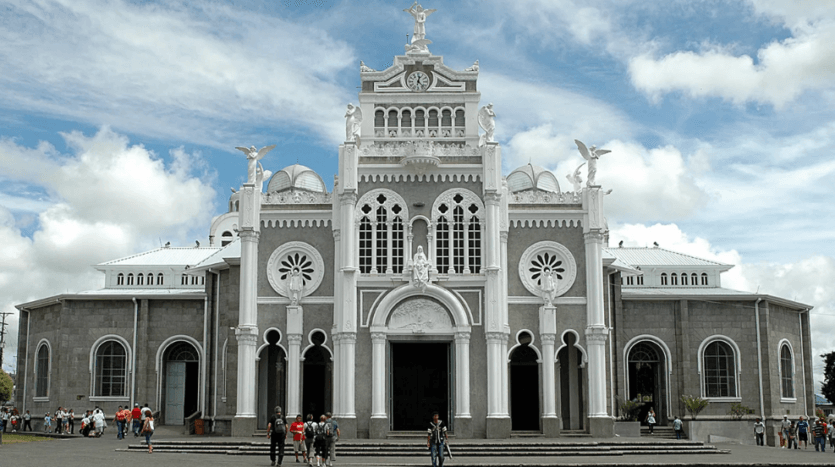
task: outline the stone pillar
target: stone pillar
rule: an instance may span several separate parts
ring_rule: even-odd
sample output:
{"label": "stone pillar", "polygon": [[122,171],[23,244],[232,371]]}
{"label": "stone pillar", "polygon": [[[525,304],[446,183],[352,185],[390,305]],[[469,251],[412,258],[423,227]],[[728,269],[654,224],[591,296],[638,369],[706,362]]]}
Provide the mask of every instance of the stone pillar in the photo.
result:
{"label": "stone pillar", "polygon": [[455,379],[456,383],[455,402],[455,428],[456,436],[466,439],[472,437],[472,417],[470,411],[470,363],[469,348],[471,332],[456,332],[455,337]]}
{"label": "stone pillar", "polygon": [[288,384],[287,391],[287,406],[285,410],[285,416],[294,418],[296,414],[301,413],[301,402],[300,398],[301,380],[301,345],[303,338],[303,310],[301,306],[297,305],[290,305],[286,307],[287,315],[287,325],[288,353],[287,380]]}
{"label": "stone pillar", "polygon": [[236,331],[238,346],[237,395],[237,410],[232,425],[232,436],[249,436],[256,430],[256,349],[258,337],[257,316],[257,267],[260,215],[260,193],[255,192],[254,185],[244,184],[242,192],[241,228],[239,235],[241,242],[240,288],[238,325]]}
{"label": "stone pillar", "polygon": [[385,439],[389,429],[389,423],[386,411],[386,368],[385,364],[386,340],[386,334],[383,333],[371,332],[372,348],[372,411],[369,430],[369,437],[372,439]]}
{"label": "stone pillar", "polygon": [[506,380],[503,376],[502,368],[507,366],[507,358],[506,360],[508,334],[503,332],[486,332],[487,348],[487,379],[488,411],[486,425],[486,435],[488,439],[502,439],[509,438],[511,429],[511,422],[507,412],[503,406],[504,397],[503,393],[505,389]]}
{"label": "stone pillar", "polygon": [[542,348],[542,392],[543,396],[542,425],[543,434],[547,437],[560,437],[560,421],[557,415],[556,406],[556,378],[555,371],[556,367],[555,356],[556,326],[556,308],[552,306],[541,306],[539,311],[540,321],[540,337]]}
{"label": "stone pillar", "polygon": [[340,355],[339,364],[343,366],[340,375],[340,380],[337,386],[337,395],[340,399],[342,412],[338,419],[342,436],[347,439],[352,439],[356,438],[357,425],[356,421],[355,404],[355,378],[356,374],[355,359],[356,333],[350,332],[345,332],[334,335],[334,341],[339,343]]}
{"label": "stone pillar", "polygon": [[583,192],[583,207],[586,212],[584,225],[587,295],[587,326],[585,331],[588,357],[589,430],[594,437],[614,437],[614,419],[607,413],[606,396],[606,341],[609,331],[605,321],[602,254],[602,250],[606,229],[603,215],[602,196],[599,186],[589,186]]}

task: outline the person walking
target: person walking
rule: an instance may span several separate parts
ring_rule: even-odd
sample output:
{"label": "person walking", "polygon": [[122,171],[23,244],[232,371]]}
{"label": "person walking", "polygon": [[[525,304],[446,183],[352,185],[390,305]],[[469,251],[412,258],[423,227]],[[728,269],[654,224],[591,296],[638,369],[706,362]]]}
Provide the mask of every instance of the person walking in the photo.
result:
{"label": "person walking", "polygon": [[653,433],[653,428],[656,423],[656,415],[652,407],[650,407],[646,417],[646,421],[649,428],[649,434],[652,435]]}
{"label": "person walking", "polygon": [[673,427],[676,435],[676,439],[680,440],[681,438],[682,440],[683,428],[683,423],[680,419],[678,415],[676,415],[673,422]]}
{"label": "person walking", "polygon": [[763,422],[762,422],[760,418],[756,418],[754,426],[754,432],[757,446],[764,446],[764,438],[765,426]]}
{"label": "person walking", "polygon": [[60,434],[62,433],[63,423],[63,408],[59,407],[57,411],[55,413],[55,433]]}
{"label": "person walking", "polygon": [[99,409],[95,409],[93,416],[93,420],[95,428],[95,435],[97,438],[101,437],[104,431],[105,425],[105,417],[104,413]]}
{"label": "person walking", "polygon": [[142,426],[142,415],[141,410],[138,403],[135,403],[134,407],[131,412],[132,427],[133,429],[134,437],[138,437]]}
{"label": "person walking", "polygon": [[804,449],[808,449],[808,439],[809,423],[805,420],[803,416],[800,416],[797,424],[798,436],[798,443],[804,443]]}
{"label": "person walking", "polygon": [[292,433],[293,437],[294,455],[297,463],[299,463],[299,453],[301,452],[304,462],[307,463],[307,454],[305,442],[304,425],[302,421],[302,415],[298,414],[295,419],[295,420],[290,426],[290,433]]}
{"label": "person walking", "polygon": [[75,417],[74,410],[70,409],[67,415],[67,424],[70,434],[74,434],[74,421]]}
{"label": "person walking", "polygon": [[154,421],[152,413],[148,413],[145,418],[143,422],[142,433],[145,437],[146,443],[148,446],[148,452],[150,455],[153,451],[153,447],[151,442],[151,438],[154,433]]}
{"label": "person walking", "polygon": [[340,433],[339,427],[331,412],[325,412],[326,422],[327,461],[326,465],[332,466],[336,459],[335,454],[335,445],[338,440]]}
{"label": "person walking", "polygon": [[304,425],[304,441],[305,443],[307,464],[311,466],[313,458],[315,458],[314,445],[316,434],[317,424],[314,420],[312,414],[308,414],[307,419]]}
{"label": "person walking", "polygon": [[428,428],[427,447],[429,448],[433,467],[443,467],[444,461],[444,446],[447,439],[447,429],[442,420],[439,419],[439,414],[435,412]]}
{"label": "person walking", "polygon": [[826,430],[822,423],[820,419],[816,419],[813,431],[815,439],[814,442],[816,451],[825,452],[825,440]]}
{"label": "person walking", "polygon": [[790,426],[787,431],[785,435],[787,440],[787,449],[791,449],[794,445],[794,449],[798,449],[797,444],[797,427],[795,422],[791,422]]}
{"label": "person walking", "polygon": [[324,414],[320,416],[319,422],[316,426],[316,431],[314,445],[317,463],[316,462],[317,467],[324,466],[327,455],[327,445],[325,429],[326,423],[326,417]]}
{"label": "person walking", "polygon": [[9,420],[10,416],[7,408],[3,408],[0,412],[0,429],[4,433],[6,433]]}
{"label": "person walking", "polygon": [[23,422],[24,420],[22,431],[26,431],[27,426],[28,427],[29,431],[34,431],[32,430],[31,421],[31,415],[29,410],[27,410],[23,417]]}
{"label": "person walking", "polygon": [[[270,454],[271,466],[279,465],[281,467],[284,455],[286,438],[288,430],[286,423],[282,415],[282,407],[276,406],[274,410],[274,415],[270,418],[267,429],[267,436],[270,440]],[[278,449],[278,461],[276,464],[276,446]]]}
{"label": "person walking", "polygon": [[52,419],[51,415],[47,412],[45,415],[44,420],[44,433],[48,433],[51,429],[52,425],[51,423]]}
{"label": "person walking", "polygon": [[781,424],[779,435],[780,441],[780,445],[782,449],[785,449],[788,442],[788,430],[791,425],[787,415],[784,415]]}
{"label": "person walking", "polygon": [[119,405],[113,420],[117,427],[117,439],[121,440],[123,439],[124,427],[126,420],[125,414],[123,412],[123,406]]}

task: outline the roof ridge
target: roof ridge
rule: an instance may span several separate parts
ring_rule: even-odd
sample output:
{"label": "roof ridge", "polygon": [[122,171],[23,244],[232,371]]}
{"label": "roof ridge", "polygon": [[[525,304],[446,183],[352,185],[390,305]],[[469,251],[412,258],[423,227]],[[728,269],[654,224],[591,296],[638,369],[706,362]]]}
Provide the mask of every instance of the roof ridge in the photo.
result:
{"label": "roof ridge", "polygon": [[619,249],[642,250],[650,251],[657,250],[661,250],[666,252],[698,260],[709,262],[719,266],[734,266],[726,263],[721,263],[717,261],[680,252],[660,247],[604,247],[613,253]]}

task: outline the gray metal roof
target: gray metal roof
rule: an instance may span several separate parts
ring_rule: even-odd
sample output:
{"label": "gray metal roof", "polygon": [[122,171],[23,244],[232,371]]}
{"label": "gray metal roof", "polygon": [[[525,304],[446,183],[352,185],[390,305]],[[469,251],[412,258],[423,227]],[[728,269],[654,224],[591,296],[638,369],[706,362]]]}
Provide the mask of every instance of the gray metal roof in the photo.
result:
{"label": "gray metal roof", "polygon": [[656,247],[654,248],[619,247],[617,248],[604,248],[607,252],[624,262],[633,266],[649,267],[650,266],[705,266],[729,268],[734,266],[680,253]]}
{"label": "gray metal roof", "polygon": [[218,247],[163,247],[157,249],[98,264],[97,267],[114,266],[184,266],[197,264],[204,260],[221,249]]}

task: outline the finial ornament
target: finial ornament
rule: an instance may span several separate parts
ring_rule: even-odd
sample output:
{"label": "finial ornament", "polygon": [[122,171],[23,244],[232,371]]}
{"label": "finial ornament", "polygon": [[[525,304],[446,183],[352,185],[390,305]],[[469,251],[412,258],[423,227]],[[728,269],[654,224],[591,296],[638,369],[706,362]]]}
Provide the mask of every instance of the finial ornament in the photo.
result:
{"label": "finial ornament", "polygon": [[418,246],[412,262],[412,282],[414,286],[420,288],[422,292],[425,292],[426,287],[430,282],[429,271],[431,268],[431,264],[424,253],[422,246]]}
{"label": "finial ornament", "polygon": [[374,72],[377,71],[365,65],[364,61],[361,60],[360,65],[360,71],[363,72]]}
{"label": "finial ornament", "polygon": [[575,139],[575,141],[581,154],[586,160],[588,163],[588,169],[587,186],[591,186],[595,185],[595,177],[597,169],[596,167],[598,159],[603,155],[612,151],[609,150],[598,149],[593,145],[588,149],[585,144],[580,141]]}
{"label": "finial ornament", "polygon": [[566,178],[573,184],[574,192],[579,194],[582,189],[582,179],[580,174],[580,170],[585,163],[579,165],[576,169],[573,174],[566,174]]}
{"label": "finial ornament", "polygon": [[356,106],[349,102],[345,116],[346,120],[346,142],[355,141],[357,142],[357,147],[360,147],[360,136],[361,124],[363,119],[363,115],[360,107]]}
{"label": "finial ornament", "polygon": [[479,70],[479,62],[477,59],[472,66],[464,69],[464,71],[471,72],[478,72]]}
{"label": "finial ornament", "polygon": [[407,51],[413,51],[428,52],[427,45],[432,42],[424,38],[426,37],[425,24],[426,18],[437,10],[435,9],[425,9],[415,1],[413,5],[408,9],[403,10],[413,16],[415,21],[414,30],[410,45],[407,45]]}
{"label": "finial ornament", "polygon": [[493,109],[493,104],[491,103],[479,109],[477,118],[479,125],[485,132],[479,139],[479,146],[484,146],[486,142],[494,142],[495,119],[496,115]]}
{"label": "finial ornament", "polygon": [[253,145],[249,148],[241,147],[235,147],[246,155],[248,160],[248,168],[247,175],[248,173],[247,184],[253,184],[257,183],[258,162],[270,151],[276,147],[273,145],[264,147],[259,150]]}

